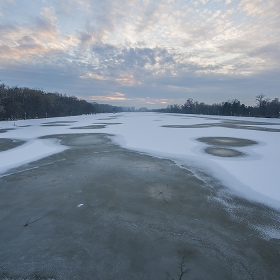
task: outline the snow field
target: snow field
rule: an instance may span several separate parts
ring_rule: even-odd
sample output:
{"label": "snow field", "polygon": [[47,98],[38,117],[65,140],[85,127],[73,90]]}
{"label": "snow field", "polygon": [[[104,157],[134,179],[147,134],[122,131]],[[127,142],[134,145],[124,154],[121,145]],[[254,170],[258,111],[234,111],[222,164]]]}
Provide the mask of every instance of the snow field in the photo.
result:
{"label": "snow field", "polygon": [[[119,114],[102,114],[61,118],[43,119],[0,122],[0,129],[12,129],[0,134],[0,138],[20,139],[27,142],[23,145],[0,153],[0,174],[26,163],[60,152],[67,148],[60,145],[58,141],[51,139],[37,139],[47,135],[81,133],[105,133],[113,135],[113,141],[123,147],[159,157],[171,159],[181,165],[192,166],[194,170],[199,169],[208,171],[228,187],[248,199],[265,203],[276,208],[280,208],[280,172],[278,171],[280,164],[279,150],[280,132],[274,132],[213,126],[194,128],[183,128],[161,127],[168,125],[190,125],[220,123],[224,121],[249,121],[253,122],[252,126],[266,128],[280,128],[280,119],[264,119],[233,117],[148,113],[121,113]],[[218,157],[205,153],[204,149],[210,146],[196,140],[202,137],[232,137],[257,141],[257,145],[232,148],[245,154],[245,157]],[[70,128],[87,126],[94,124],[107,124],[106,128],[94,129],[72,129]],[[263,123],[256,126],[256,122]]]}

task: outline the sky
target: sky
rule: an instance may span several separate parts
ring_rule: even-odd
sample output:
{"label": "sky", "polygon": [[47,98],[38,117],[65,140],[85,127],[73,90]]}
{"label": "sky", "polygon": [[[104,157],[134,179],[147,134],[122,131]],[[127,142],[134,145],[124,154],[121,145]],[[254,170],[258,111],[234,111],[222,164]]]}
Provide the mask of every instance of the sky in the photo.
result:
{"label": "sky", "polygon": [[210,104],[236,99],[247,105],[254,105],[256,95],[265,94],[268,99],[280,98],[280,0],[141,0],[0,0],[0,81],[7,85],[42,89],[47,92],[57,92],[92,101],[120,106],[129,106],[153,108],[163,108],[171,104],[182,104],[189,98]]}

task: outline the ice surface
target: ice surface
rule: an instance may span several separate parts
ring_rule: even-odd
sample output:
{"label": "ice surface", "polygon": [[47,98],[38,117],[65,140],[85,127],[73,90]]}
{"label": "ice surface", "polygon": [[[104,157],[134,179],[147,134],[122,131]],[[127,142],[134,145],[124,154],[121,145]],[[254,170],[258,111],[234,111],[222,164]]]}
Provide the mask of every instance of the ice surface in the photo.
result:
{"label": "ice surface", "polygon": [[55,139],[32,139],[25,144],[19,147],[2,152],[0,154],[1,161],[0,162],[0,173],[6,172],[8,170],[19,166],[42,158],[65,150],[65,147],[59,145]]}
{"label": "ice surface", "polygon": [[[279,169],[280,158],[279,154],[280,132],[273,132],[261,130],[257,130],[258,127],[280,129],[280,119],[265,119],[233,117],[170,114],[148,113],[123,113],[112,115],[113,114],[93,115],[47,119],[57,124],[69,121],[66,126],[42,126],[46,123],[46,119],[16,121],[16,127],[13,122],[0,122],[0,129],[14,129],[0,134],[1,138],[21,139],[27,142],[19,147],[0,153],[0,173],[6,172],[10,169],[46,156],[63,151],[66,147],[61,146],[58,142],[50,139],[38,139],[42,136],[58,134],[87,133],[107,133],[113,135],[113,140],[118,144],[126,148],[164,158],[172,159],[181,165],[192,167],[194,171],[200,169],[209,172],[230,188],[246,198],[262,202],[280,209],[280,174]],[[231,137],[252,140],[259,144],[233,148],[246,156],[240,157],[219,157],[205,153],[205,149],[211,145],[196,140],[202,137]],[[242,129],[216,126],[194,127],[200,124],[222,123],[225,121],[238,122]],[[99,128],[95,125],[95,129],[81,128],[94,125],[103,124],[106,118],[106,125]],[[256,130],[246,129],[248,125],[256,128]],[[70,129],[73,127],[79,127],[82,129]],[[173,126],[179,126],[178,128],[162,126]],[[192,128],[181,126],[193,126]]]}

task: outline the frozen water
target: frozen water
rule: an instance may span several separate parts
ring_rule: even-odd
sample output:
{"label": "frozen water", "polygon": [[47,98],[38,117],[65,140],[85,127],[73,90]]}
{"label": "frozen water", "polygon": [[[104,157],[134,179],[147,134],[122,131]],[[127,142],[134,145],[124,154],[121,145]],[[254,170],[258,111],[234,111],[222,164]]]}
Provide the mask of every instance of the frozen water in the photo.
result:
{"label": "frozen water", "polygon": [[[172,159],[181,165],[186,165],[194,170],[200,169],[210,172],[230,188],[236,191],[241,195],[253,200],[263,202],[280,209],[280,190],[279,186],[280,176],[279,168],[280,164],[279,150],[280,136],[279,129],[280,119],[266,119],[231,117],[217,117],[190,115],[148,113],[124,113],[116,115],[109,114],[81,116],[47,119],[54,124],[68,124],[64,126],[41,126],[46,123],[46,119],[26,120],[17,121],[15,127],[13,122],[1,122],[0,127],[4,132],[0,134],[1,138],[22,140],[27,142],[16,148],[0,152],[0,173],[6,172],[10,169],[64,150],[65,148],[52,139],[39,139],[43,136],[59,134],[98,133],[102,132],[113,135],[113,140],[118,144],[126,148],[164,158]],[[233,147],[239,154],[246,155],[239,157],[215,156],[205,153],[205,149],[213,147],[207,143],[203,143],[197,140],[204,137],[220,138],[221,147],[215,143],[215,148],[220,149],[226,147],[230,150],[230,138],[239,138],[257,143],[253,145]]]}

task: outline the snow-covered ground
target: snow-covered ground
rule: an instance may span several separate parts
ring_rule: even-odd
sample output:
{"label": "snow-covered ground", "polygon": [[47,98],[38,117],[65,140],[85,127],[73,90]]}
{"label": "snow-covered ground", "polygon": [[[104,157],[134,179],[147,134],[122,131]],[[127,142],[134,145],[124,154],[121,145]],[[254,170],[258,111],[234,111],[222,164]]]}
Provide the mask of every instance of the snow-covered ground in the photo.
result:
{"label": "snow-covered ground", "polygon": [[[186,166],[194,172],[202,170],[210,173],[228,187],[246,198],[264,203],[279,209],[280,205],[280,174],[279,170],[280,162],[280,152],[279,148],[280,138],[280,132],[265,130],[266,129],[280,129],[280,119],[264,119],[233,117],[201,116],[193,115],[146,113],[121,113],[119,114],[102,114],[72,117],[43,119],[0,122],[0,138],[19,139],[26,141],[26,143],[15,148],[0,152],[0,176],[7,174],[11,168],[15,168],[24,164],[62,151],[67,148],[62,146],[53,139],[38,139],[42,136],[58,134],[85,133],[105,133],[113,135],[112,139],[118,144],[129,149],[160,157],[172,159],[180,165]],[[196,140],[202,137],[231,137],[252,140],[259,144],[241,147],[232,148],[246,155],[239,157],[220,157],[208,154],[204,151],[209,145]],[[97,124],[105,124],[106,128],[79,128]],[[229,121],[237,126],[226,126]],[[205,123],[205,127],[197,126]],[[210,124],[223,124],[219,126]],[[5,129],[12,129],[4,132]]]}

